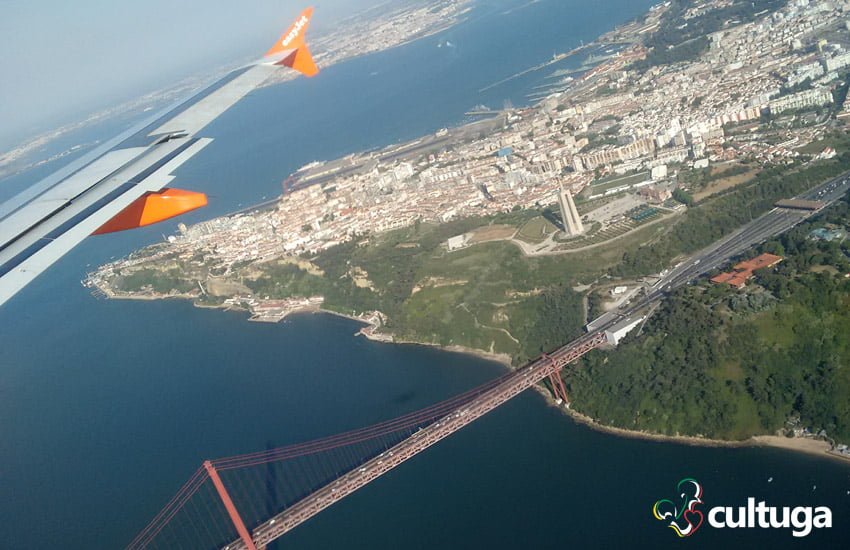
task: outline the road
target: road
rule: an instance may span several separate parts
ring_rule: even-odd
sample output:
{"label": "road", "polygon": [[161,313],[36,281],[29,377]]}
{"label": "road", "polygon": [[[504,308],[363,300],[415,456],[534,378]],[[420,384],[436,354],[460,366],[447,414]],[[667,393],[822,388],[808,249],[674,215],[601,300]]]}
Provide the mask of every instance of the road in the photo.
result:
{"label": "road", "polygon": [[[591,350],[605,344],[605,335],[598,332],[594,334],[585,334],[556,351],[512,372],[485,386],[479,394],[470,396],[431,423],[423,427],[401,442],[321,488],[255,528],[251,534],[252,541],[257,548],[262,548],[327,508],[388,472],[538,383],[550,375],[556,373]],[[247,544],[241,540],[234,540],[223,550],[247,550]]]}
{"label": "road", "polygon": [[[723,265],[746,250],[790,229],[819,211],[809,211],[774,208],[731,234],[698,252],[679,264],[652,286],[647,288],[647,294],[638,301],[631,304],[626,304],[617,311],[610,312],[591,323],[592,331],[603,330],[621,320],[634,315],[654,302],[666,296],[673,290]],[[845,173],[793,198],[808,200],[815,200],[830,204],[844,196],[850,189],[850,173]]]}
{"label": "road", "polygon": [[[651,304],[660,300],[673,289],[686,283],[720,265],[752,246],[791,228],[813,214],[813,212],[773,209],[732,234],[692,256],[655,284],[650,292],[637,302],[614,314],[607,320],[572,342],[506,375],[491,385],[485,385],[479,394],[463,400],[437,421],[425,426],[385,452],[365,462],[360,468],[348,472],[256,527],[250,535],[252,543],[260,549],[330,506],[489,412],[568,365],[593,349],[606,344],[605,330],[622,319],[636,314]],[[850,173],[831,180],[795,198],[833,202],[845,194],[850,186]],[[225,550],[245,549],[248,545],[240,539],[227,544]]]}

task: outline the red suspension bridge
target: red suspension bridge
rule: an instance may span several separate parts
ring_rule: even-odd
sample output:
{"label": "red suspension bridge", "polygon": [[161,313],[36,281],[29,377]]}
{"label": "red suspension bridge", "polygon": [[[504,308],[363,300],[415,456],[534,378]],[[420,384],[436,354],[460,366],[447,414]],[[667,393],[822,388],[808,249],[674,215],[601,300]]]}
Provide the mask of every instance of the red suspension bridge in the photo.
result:
{"label": "red suspension bridge", "polygon": [[305,443],[205,462],[167,504],[128,546],[128,550],[175,548],[243,550],[261,549],[328,507],[538,383],[547,379],[555,396],[564,402],[569,400],[560,374],[561,368],[606,342],[603,331],[581,337],[551,354],[467,392],[421,410],[368,427]]}
{"label": "red suspension bridge", "polygon": [[[547,379],[555,396],[565,402],[569,400],[559,372],[563,367],[606,342],[604,330],[660,300],[668,291],[704,274],[755,244],[792,227],[810,215],[774,209],[681,263],[651,288],[645,296],[626,310],[618,312],[594,331],[527,365],[470,391],[424,409],[369,427],[301,444],[205,462],[173,498],[130,544],[127,549],[168,548],[247,550],[262,548],[341,499],[489,412],[534,385]],[[845,174],[820,185],[798,197],[833,202],[850,190],[850,174]]]}

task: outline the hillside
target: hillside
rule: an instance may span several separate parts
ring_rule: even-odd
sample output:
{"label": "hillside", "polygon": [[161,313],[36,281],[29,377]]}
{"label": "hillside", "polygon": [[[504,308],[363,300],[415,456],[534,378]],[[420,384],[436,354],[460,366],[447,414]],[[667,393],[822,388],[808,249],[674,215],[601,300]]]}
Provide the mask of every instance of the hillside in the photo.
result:
{"label": "hillside", "polygon": [[842,442],[850,441],[850,341],[845,337],[850,331],[850,243],[840,237],[829,242],[812,238],[812,230],[822,228],[840,236],[850,225],[850,206],[846,199],[816,218],[760,248],[786,257],[774,270],[764,270],[742,291],[705,282],[680,290],[654,313],[639,335],[632,334],[612,352],[594,352],[566,377],[576,410],[616,427],[674,435],[697,435],[736,440],[795,427],[825,434]]}

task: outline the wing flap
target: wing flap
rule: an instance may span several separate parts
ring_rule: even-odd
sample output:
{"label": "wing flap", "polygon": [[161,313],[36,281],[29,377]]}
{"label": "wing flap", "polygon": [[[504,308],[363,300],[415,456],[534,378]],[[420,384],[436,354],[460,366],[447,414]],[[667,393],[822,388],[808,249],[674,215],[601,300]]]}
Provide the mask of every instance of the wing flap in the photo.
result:
{"label": "wing flap", "polygon": [[141,181],[132,178],[107,190],[99,188],[97,195],[82,198],[71,207],[65,209],[46,224],[39,226],[39,231],[28,235],[0,253],[0,305],[5,302],[83,240],[120,213],[152,188],[161,189],[173,180],[172,172],[210,143],[211,139],[194,139],[171,149],[170,153],[161,159],[156,168]]}
{"label": "wing flap", "polygon": [[[7,300],[86,237],[100,229],[130,224],[143,225],[171,217],[172,212],[189,211],[207,202],[202,194],[189,194],[179,198],[162,191],[174,179],[170,172],[211,141],[194,137],[205,127],[266,80],[282,64],[310,76],[319,72],[304,39],[314,9],[307,8],[263,60],[231,72],[222,79],[113,139],[32,186],[0,206],[0,306]],[[152,197],[149,210],[148,200],[137,202],[146,195]],[[114,225],[103,228],[112,219]]]}
{"label": "wing flap", "polygon": [[27,204],[26,208],[19,209],[0,221],[0,250],[29,229],[51,216],[64,207],[68,202],[106,179],[146,151],[145,147],[112,151],[70,176],[59,185],[46,191]]}

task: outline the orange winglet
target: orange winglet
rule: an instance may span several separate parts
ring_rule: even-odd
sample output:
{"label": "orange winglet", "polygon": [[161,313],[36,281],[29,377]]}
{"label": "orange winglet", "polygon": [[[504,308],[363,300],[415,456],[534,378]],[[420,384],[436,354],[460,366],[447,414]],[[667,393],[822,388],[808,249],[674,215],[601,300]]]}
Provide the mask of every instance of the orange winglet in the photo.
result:
{"label": "orange winglet", "polygon": [[313,59],[305,40],[306,32],[313,14],[314,9],[310,7],[303,11],[297,19],[265,55],[274,64],[282,64],[300,72],[310,78],[320,72]]}
{"label": "orange winglet", "polygon": [[300,72],[306,76],[311,77],[318,74],[319,70],[312,57],[307,45],[305,44],[282,61],[282,64],[295,70]]}
{"label": "orange winglet", "polygon": [[151,225],[183,214],[207,205],[208,201],[205,194],[177,189],[165,189],[156,193],[149,193],[136,200],[92,234],[96,235],[117,232]]}

